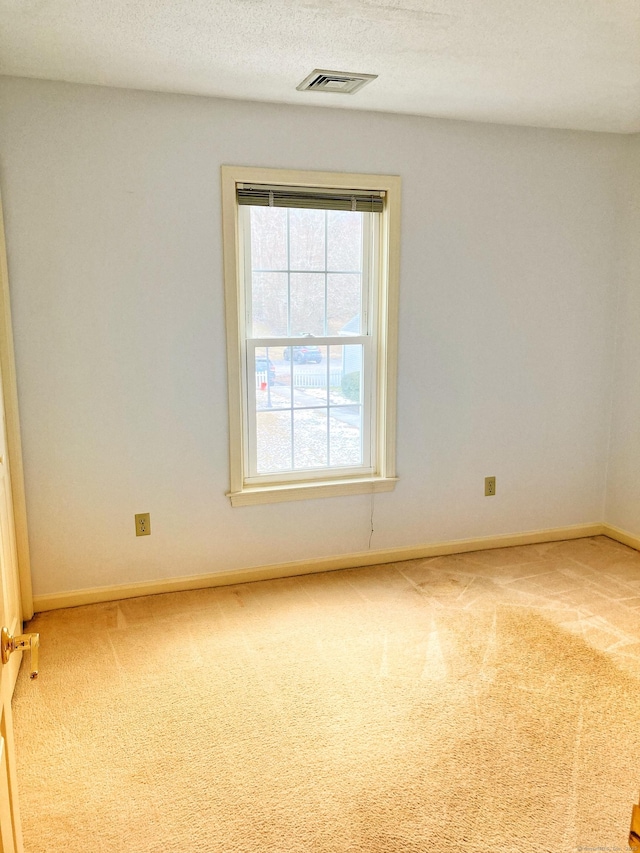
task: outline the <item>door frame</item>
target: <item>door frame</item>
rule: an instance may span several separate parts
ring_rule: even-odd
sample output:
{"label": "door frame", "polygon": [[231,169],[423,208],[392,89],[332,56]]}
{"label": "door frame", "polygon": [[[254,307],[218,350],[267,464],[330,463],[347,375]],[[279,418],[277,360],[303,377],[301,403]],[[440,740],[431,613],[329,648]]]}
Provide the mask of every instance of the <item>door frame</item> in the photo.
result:
{"label": "door frame", "polygon": [[21,596],[23,622],[33,617],[33,597],[28,533],[21,436],[11,314],[8,270],[2,199],[0,194],[0,371],[3,377],[4,401],[9,469],[11,474],[13,510],[16,538],[16,545]]}

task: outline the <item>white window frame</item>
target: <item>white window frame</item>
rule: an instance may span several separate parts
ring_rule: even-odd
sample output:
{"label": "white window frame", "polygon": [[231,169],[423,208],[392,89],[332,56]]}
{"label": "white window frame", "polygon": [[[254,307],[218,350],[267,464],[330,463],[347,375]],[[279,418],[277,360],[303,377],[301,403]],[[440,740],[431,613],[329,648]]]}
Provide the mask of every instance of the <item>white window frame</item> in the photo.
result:
{"label": "white window frame", "polygon": [[[230,467],[230,489],[227,494],[234,506],[344,495],[391,491],[395,486],[397,333],[400,225],[400,178],[395,176],[299,171],[233,166],[221,166],[221,173],[226,323],[227,335]],[[373,371],[376,377],[365,377],[365,386],[373,387],[366,427],[371,437],[372,458],[367,470],[330,469],[251,477],[248,468],[249,453],[248,425],[256,385],[246,379],[255,375],[246,361],[251,360],[260,341],[254,338],[247,348],[243,245],[240,218],[247,213],[237,204],[236,187],[241,183],[351,190],[370,190],[385,193],[384,209],[380,216],[380,237],[375,260],[378,270],[375,280],[379,292],[371,295],[374,354]],[[332,345],[343,345],[348,342],[341,336]],[[290,337],[280,345],[296,344]],[[360,344],[360,338],[347,341]]]}

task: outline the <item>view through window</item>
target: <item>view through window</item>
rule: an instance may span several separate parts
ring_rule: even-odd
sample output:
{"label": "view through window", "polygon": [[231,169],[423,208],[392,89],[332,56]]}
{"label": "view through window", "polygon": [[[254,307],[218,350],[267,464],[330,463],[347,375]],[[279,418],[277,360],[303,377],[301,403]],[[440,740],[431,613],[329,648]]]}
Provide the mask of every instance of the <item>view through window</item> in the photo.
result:
{"label": "view through window", "polygon": [[367,387],[364,378],[372,373],[364,368],[375,357],[374,341],[369,329],[373,233],[375,214],[352,211],[249,206],[244,213],[250,233],[245,279],[247,305],[251,320],[247,343],[247,365],[255,379],[251,390],[250,431],[255,457],[250,459],[250,474],[267,475],[327,468],[371,468],[371,430],[367,430],[372,389]]}

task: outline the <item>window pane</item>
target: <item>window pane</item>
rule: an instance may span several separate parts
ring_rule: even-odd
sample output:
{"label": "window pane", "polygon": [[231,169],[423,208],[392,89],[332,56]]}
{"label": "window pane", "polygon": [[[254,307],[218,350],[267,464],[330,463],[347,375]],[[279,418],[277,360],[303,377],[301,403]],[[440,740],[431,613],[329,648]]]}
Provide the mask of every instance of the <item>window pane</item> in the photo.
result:
{"label": "window pane", "polygon": [[362,466],[362,408],[358,405],[345,407],[331,408],[329,424],[330,436],[330,466]]}
{"label": "window pane", "polygon": [[256,414],[257,448],[257,473],[262,474],[291,470],[291,416],[289,411],[261,411]]}
{"label": "window pane", "polygon": [[291,283],[291,325],[290,334],[295,335],[324,335],[325,303],[325,276],[321,273],[298,273],[290,275]]}
{"label": "window pane", "polygon": [[335,211],[327,211],[327,269],[340,272],[349,271],[362,272],[362,234],[364,214],[355,212]]}
{"label": "window pane", "polygon": [[251,296],[252,304],[252,336],[260,337],[287,335],[288,311],[288,277],[286,273],[269,273],[253,272]]}
{"label": "window pane", "polygon": [[363,464],[363,434],[362,417],[363,409],[361,403],[363,396],[362,379],[363,345],[330,346],[330,359],[332,380],[330,391],[330,412],[329,426],[330,448],[329,465],[334,466],[359,466]]}
{"label": "window pane", "polygon": [[325,210],[289,209],[290,223],[290,269],[295,270],[310,270],[321,271],[325,269]]}
{"label": "window pane", "polygon": [[340,380],[338,384],[334,378],[331,383],[330,406],[339,406],[355,404],[362,404],[363,397],[362,378],[363,354],[363,345],[356,345],[334,346],[330,347],[331,375],[339,374]]}
{"label": "window pane", "polygon": [[256,409],[260,410],[281,407],[281,396],[277,391],[277,387],[282,380],[278,373],[274,356],[277,351],[272,348],[258,347],[255,352]]}
{"label": "window pane", "polygon": [[330,356],[329,361],[328,381],[329,383],[329,404],[334,406],[334,403],[348,403],[349,401],[344,398],[342,392],[343,370],[343,347],[339,346],[333,346],[328,348]]}
{"label": "window pane", "polygon": [[361,331],[362,278],[360,274],[340,274],[332,273],[327,275],[327,335],[344,334],[360,335]]}
{"label": "window pane", "polygon": [[312,344],[292,347],[293,353],[293,364],[290,370],[290,375],[292,379],[294,407],[311,407],[326,406],[328,401],[326,361],[326,355],[327,347],[321,347]]}
{"label": "window pane", "polygon": [[327,408],[322,409],[302,410],[294,410],[294,465],[296,469],[326,467],[328,462],[327,429]]}
{"label": "window pane", "polygon": [[250,207],[251,223],[251,247],[252,269],[257,270],[287,270],[287,212],[284,208],[266,207]]}

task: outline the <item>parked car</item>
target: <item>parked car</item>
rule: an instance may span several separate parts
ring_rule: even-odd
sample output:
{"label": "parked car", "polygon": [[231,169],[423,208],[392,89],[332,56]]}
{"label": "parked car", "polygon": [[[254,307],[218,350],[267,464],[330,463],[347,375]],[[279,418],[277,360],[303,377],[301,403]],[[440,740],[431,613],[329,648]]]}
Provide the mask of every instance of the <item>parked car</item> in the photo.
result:
{"label": "parked car", "polygon": [[306,345],[295,346],[291,348],[287,347],[284,351],[284,356],[285,360],[289,360],[290,354],[290,350],[293,349],[293,360],[297,363],[314,363],[319,364],[322,359],[322,354],[320,348],[315,345]]}
{"label": "parked car", "polygon": [[276,377],[276,372],[275,367],[271,360],[261,356],[256,356],[255,363],[256,374],[264,374],[266,376],[268,371],[268,380],[272,385],[275,381]]}

